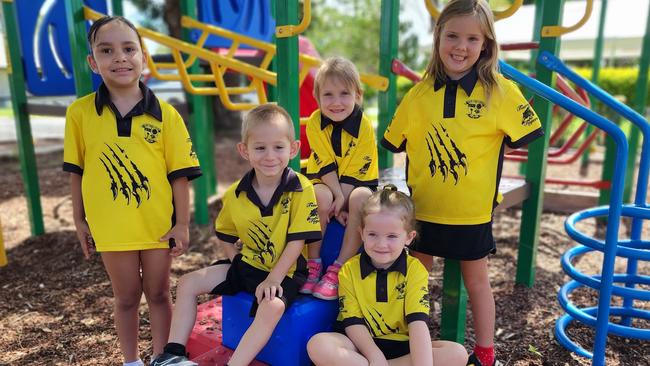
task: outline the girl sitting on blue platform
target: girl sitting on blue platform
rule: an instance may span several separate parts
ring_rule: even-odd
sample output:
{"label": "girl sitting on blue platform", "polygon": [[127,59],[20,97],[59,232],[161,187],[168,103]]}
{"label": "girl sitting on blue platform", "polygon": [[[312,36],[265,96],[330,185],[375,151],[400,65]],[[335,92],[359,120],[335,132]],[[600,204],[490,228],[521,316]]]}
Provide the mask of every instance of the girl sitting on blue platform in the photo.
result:
{"label": "girl sitting on blue platform", "polygon": [[317,365],[344,365],[348,366],[363,365],[466,365],[467,353],[462,345],[447,341],[431,341],[428,325],[430,305],[428,287],[428,272],[420,262],[406,253],[405,248],[416,236],[413,202],[406,195],[396,190],[395,186],[390,185],[372,194],[361,208],[361,233],[364,251],[353,257],[344,264],[339,272],[339,315],[335,328],[336,332],[318,334],[311,338],[307,347],[310,358]]}

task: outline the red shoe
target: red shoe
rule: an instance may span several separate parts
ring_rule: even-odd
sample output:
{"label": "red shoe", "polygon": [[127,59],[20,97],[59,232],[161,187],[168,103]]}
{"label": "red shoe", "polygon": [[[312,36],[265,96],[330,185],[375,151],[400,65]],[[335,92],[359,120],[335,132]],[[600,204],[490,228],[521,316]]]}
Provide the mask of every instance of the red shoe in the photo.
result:
{"label": "red shoe", "polygon": [[314,288],[312,294],[315,297],[325,300],[334,300],[338,298],[338,273],[341,267],[341,264],[334,263],[328,267],[325,274]]}
{"label": "red shoe", "polygon": [[319,281],[322,269],[322,262],[317,262],[313,260],[308,260],[307,263],[308,272],[308,276],[307,280],[299,290],[299,293],[306,294],[312,294],[315,287]]}

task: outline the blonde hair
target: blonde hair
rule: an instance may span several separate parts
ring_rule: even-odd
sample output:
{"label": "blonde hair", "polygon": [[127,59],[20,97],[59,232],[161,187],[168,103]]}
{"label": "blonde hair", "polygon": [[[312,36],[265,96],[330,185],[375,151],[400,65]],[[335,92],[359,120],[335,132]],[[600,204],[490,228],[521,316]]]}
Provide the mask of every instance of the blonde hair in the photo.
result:
{"label": "blonde hair", "polygon": [[411,199],[405,193],[398,191],[396,185],[388,184],[372,194],[362,206],[360,213],[362,221],[360,226],[365,227],[365,218],[370,214],[378,213],[382,211],[400,211],[405,230],[408,232],[416,230],[416,223],[414,211],[414,205]]}
{"label": "blonde hair", "polygon": [[439,53],[440,41],[442,31],[446,23],[453,18],[464,16],[470,16],[474,17],[478,20],[484,39],[484,45],[485,47],[476,63],[476,67],[479,81],[482,82],[488,101],[493,90],[498,87],[497,76],[499,72],[498,65],[498,47],[494,25],[493,13],[488,4],[485,0],[452,0],[442,11],[437,21],[434,32],[434,38],[432,55],[426,68],[425,75],[425,79],[431,81],[432,83],[436,80],[445,80],[446,76],[443,63]]}
{"label": "blonde hair", "polygon": [[260,105],[248,112],[243,121],[241,129],[241,142],[246,143],[251,130],[260,125],[271,121],[275,118],[279,118],[286,123],[287,131],[287,136],[292,143],[295,139],[295,133],[291,117],[282,107],[275,104],[268,103]]}
{"label": "blonde hair", "polygon": [[313,94],[318,103],[320,104],[320,91],[327,80],[335,79],[341,82],[347,87],[351,89],[355,92],[360,101],[363,94],[358,70],[352,62],[342,57],[336,56],[327,59],[322,63],[317,72],[314,82]]}

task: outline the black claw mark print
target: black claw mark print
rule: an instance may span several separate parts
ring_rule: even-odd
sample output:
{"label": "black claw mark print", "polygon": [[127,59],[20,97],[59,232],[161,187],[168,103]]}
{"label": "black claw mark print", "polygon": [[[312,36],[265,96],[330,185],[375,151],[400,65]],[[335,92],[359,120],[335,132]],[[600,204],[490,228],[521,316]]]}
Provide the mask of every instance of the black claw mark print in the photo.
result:
{"label": "black claw mark print", "polygon": [[[112,153],[114,157],[118,163],[120,167],[122,167],[127,174],[129,178],[131,186],[131,193],[137,203],[137,207],[139,207],[142,201],[142,200],[138,192],[142,188],[134,178],[132,174],[126,166],[123,161],[118,155],[113,148],[107,144],[106,145]],[[117,144],[116,146],[120,149],[126,158],[126,156],[123,151]]]}
{"label": "black claw mark print", "polygon": [[113,199],[114,200],[117,198],[118,190],[117,184],[110,170],[102,158],[100,156],[100,161],[105,168],[110,180],[110,189],[112,193]]}
{"label": "black claw mark print", "polygon": [[439,150],[436,144],[435,143],[434,139],[430,132],[427,132],[428,135],[435,150],[438,159],[439,165],[439,169],[441,173],[443,178],[443,182],[447,181],[446,180],[447,174],[447,167],[446,163],[443,159]]}
{"label": "black claw mark print", "polygon": [[249,236],[254,243],[259,252],[252,257],[257,260],[262,264],[266,264],[265,255],[270,256],[270,261],[272,264],[275,260],[276,254],[275,247],[270,238],[269,234],[266,234],[271,231],[268,226],[263,223],[259,223],[251,222],[252,224],[248,231]]}
{"label": "black claw mark print", "polygon": [[467,163],[467,159],[465,154],[458,148],[456,144],[450,137],[447,131],[442,124],[440,126],[446,136],[449,140],[456,155],[458,159],[459,163],[464,169],[465,176],[466,175],[467,175],[468,170]]}
{"label": "black claw mark print", "polygon": [[[441,124],[439,124],[440,130],[432,123],[431,125],[435,134],[435,139],[432,132],[427,132],[425,139],[430,156],[429,170],[432,178],[436,173],[436,162],[431,145],[435,151],[438,165],[438,171],[441,173],[443,182],[445,182],[448,175],[452,176],[454,180],[454,185],[457,185],[460,179],[459,172],[461,166],[464,171],[464,175],[467,175],[468,169],[467,156],[460,150],[455,142],[451,137],[447,129]],[[442,135],[440,131],[442,129]]]}
{"label": "black claw mark print", "polygon": [[372,320],[373,324],[370,324],[366,318],[366,324],[373,336],[373,337],[377,337],[398,332],[398,329],[391,328],[386,322],[381,314],[375,309],[373,309],[375,314],[369,313]]}
{"label": "black claw mark print", "polygon": [[431,177],[435,176],[436,170],[436,165],[431,146],[433,143],[435,147],[435,145],[433,141],[430,142],[425,135],[425,140],[427,144],[428,149],[430,156],[429,168]]}
{"label": "black claw mark print", "polygon": [[148,178],[144,175],[142,173],[137,166],[127,155],[125,150],[121,148],[117,143],[115,145],[128,161],[136,174],[140,182],[138,185],[139,189],[143,189],[147,194],[147,199],[151,198],[150,197],[150,187]]}
{"label": "black claw mark print", "polygon": [[434,129],[436,133],[438,140],[442,146],[446,153],[449,161],[449,173],[453,176],[454,180],[454,184],[458,184],[458,173],[456,172],[456,168],[459,164],[457,163],[445,144],[439,132],[435,126],[433,126]]}
{"label": "black claw mark print", "polygon": [[112,169],[116,175],[120,184],[119,190],[125,198],[127,202],[127,206],[130,202],[130,200],[131,192],[127,184],[125,183],[121,173],[120,173],[118,169],[104,152],[102,152],[102,154],[110,164]]}
{"label": "black claw mark print", "polygon": [[358,170],[358,174],[361,175],[365,175],[368,171],[372,162],[372,159],[368,156],[364,156],[363,160],[367,162]]}

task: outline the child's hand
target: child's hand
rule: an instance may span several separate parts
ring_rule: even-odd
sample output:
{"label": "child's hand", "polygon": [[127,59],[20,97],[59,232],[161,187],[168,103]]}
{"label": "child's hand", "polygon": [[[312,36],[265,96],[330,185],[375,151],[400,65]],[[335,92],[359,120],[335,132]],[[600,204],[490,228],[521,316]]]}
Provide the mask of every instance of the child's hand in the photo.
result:
{"label": "child's hand", "polygon": [[346,226],[347,224],[348,219],[349,215],[348,211],[344,211],[342,210],[336,217],[337,220],[341,225]]}
{"label": "child's hand", "polygon": [[283,289],[281,286],[281,282],[267,277],[263,282],[258,285],[255,291],[255,295],[257,299],[258,305],[265,298],[269,300],[273,300],[276,296],[280,298],[283,294]]}
{"label": "child's hand", "polygon": [[84,219],[79,221],[75,221],[76,233],[82,249],[84,256],[86,260],[90,260],[92,254],[94,254],[96,249],[94,241],[90,232],[88,224]]}
{"label": "child's hand", "polygon": [[185,252],[189,245],[189,229],[187,225],[177,224],[168,231],[160,240],[162,242],[166,241],[170,241],[170,255],[175,257],[180,255]]}
{"label": "child's hand", "polygon": [[345,202],[345,198],[342,194],[334,197],[334,199],[330,207],[328,218],[334,217],[338,217]]}

